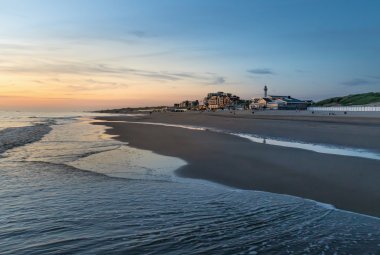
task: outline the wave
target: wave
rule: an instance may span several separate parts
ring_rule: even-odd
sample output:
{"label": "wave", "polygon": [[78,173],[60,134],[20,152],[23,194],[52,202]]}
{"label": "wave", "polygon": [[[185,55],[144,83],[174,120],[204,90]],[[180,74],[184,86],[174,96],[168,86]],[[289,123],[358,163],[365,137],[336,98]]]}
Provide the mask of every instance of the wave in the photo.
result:
{"label": "wave", "polygon": [[[185,182],[165,181],[167,166],[177,167],[169,158],[127,147],[125,143],[118,142],[101,135],[104,131],[104,126],[90,126],[86,120],[63,125],[37,125],[0,132],[0,145],[5,137],[11,137],[14,145],[41,140],[30,145],[12,150],[10,158],[0,160],[0,199],[2,203],[2,218],[6,219],[0,234],[0,246],[1,254],[98,254],[110,252],[120,254],[176,254],[180,253],[195,254],[332,254],[337,251],[341,254],[374,254],[378,251],[380,236],[378,229],[379,220],[334,209],[328,205],[292,196],[256,191],[227,188],[217,185],[205,185],[199,181]],[[122,170],[123,178],[111,178],[108,176],[118,177]],[[128,178],[123,175],[127,170]]]}
{"label": "wave", "polygon": [[52,129],[49,124],[51,124],[50,122],[47,124],[39,124],[31,126],[8,128],[0,130],[0,153],[3,153],[8,150],[17,147],[40,140],[45,135],[49,133]]}

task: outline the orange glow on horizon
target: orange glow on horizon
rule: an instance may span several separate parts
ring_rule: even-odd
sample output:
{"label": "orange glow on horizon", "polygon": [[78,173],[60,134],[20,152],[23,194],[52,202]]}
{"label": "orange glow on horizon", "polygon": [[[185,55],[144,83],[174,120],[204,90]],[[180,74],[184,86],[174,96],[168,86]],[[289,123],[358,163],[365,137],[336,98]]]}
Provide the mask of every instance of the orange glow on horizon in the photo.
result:
{"label": "orange glow on horizon", "polygon": [[188,99],[200,99],[207,93],[210,88],[200,88],[191,84],[183,86],[183,83],[176,88],[175,85],[145,80],[138,81],[135,79],[131,86],[111,86],[114,84],[121,84],[119,79],[114,79],[110,81],[106,81],[107,77],[100,79],[85,80],[84,82],[78,77],[67,78],[68,76],[58,79],[47,78],[44,79],[36,75],[30,76],[31,75],[24,76],[2,75],[0,79],[0,110],[89,110],[146,106],[171,105],[176,102]]}
{"label": "orange glow on horizon", "polygon": [[[132,80],[132,85],[125,85],[125,79],[118,77],[102,77],[100,76],[89,79],[82,75],[71,75],[67,74],[61,75],[44,75],[37,73],[3,73],[0,77],[0,105],[1,109],[42,109],[46,108],[61,109],[93,109],[118,107],[135,106],[146,104],[152,104],[161,103],[166,104],[170,102],[170,97],[165,97],[161,90],[153,90],[149,88],[154,86],[138,86],[142,81]],[[172,97],[174,93],[167,92]]]}

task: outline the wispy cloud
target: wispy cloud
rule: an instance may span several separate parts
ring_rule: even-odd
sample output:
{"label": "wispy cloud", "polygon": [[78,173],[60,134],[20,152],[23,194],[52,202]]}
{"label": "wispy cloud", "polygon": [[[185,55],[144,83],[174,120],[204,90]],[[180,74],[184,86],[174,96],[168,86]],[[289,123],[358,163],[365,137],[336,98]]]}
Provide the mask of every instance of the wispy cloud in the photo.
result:
{"label": "wispy cloud", "polygon": [[223,84],[226,82],[226,78],[218,75],[217,74],[208,72],[199,74],[199,73],[184,72],[180,73],[170,73],[170,72],[167,74],[172,75],[173,75],[179,78],[184,79],[188,79],[198,81],[208,85],[214,85]]}
{"label": "wispy cloud", "polygon": [[132,72],[136,75],[141,76],[146,78],[150,78],[158,80],[171,81],[177,81],[182,79],[174,75],[165,73],[166,72],[158,72],[142,70],[137,70],[134,72]]}
{"label": "wispy cloud", "polygon": [[101,81],[93,79],[88,79],[84,81],[88,83],[88,84],[99,85],[103,86],[107,88],[111,87],[115,87],[119,88],[121,87],[125,88],[129,86],[128,84],[123,83],[113,82]]}
{"label": "wispy cloud", "polygon": [[123,88],[127,88],[128,86],[127,84],[111,82],[101,82],[93,80],[86,80],[84,84],[82,83],[78,85],[72,85],[66,86],[69,88],[74,91],[82,91],[101,90],[106,90]]}
{"label": "wispy cloud", "polygon": [[373,82],[369,80],[360,78],[356,78],[346,81],[342,82],[343,85],[348,86],[362,86],[371,85]]}
{"label": "wispy cloud", "polygon": [[0,98],[7,98],[12,99],[17,98],[15,99],[19,98],[36,99],[53,100],[70,100],[74,98],[66,97],[42,97],[28,96],[12,95],[0,95]]}
{"label": "wispy cloud", "polygon": [[[44,63],[29,65],[20,65],[0,66],[0,72],[6,72],[18,74],[31,73],[49,74],[53,76],[56,75],[67,74],[81,76],[93,76],[104,77],[100,80],[104,80],[108,77],[116,77],[124,79],[130,76],[141,77],[152,80],[165,81],[190,81],[197,82],[201,84],[207,83],[208,84],[222,84],[226,82],[226,79],[218,74],[205,72],[203,73],[185,72],[157,71],[138,69],[121,66],[112,66],[104,64],[90,64],[74,62],[62,61],[61,62],[49,63]],[[111,87],[116,87],[121,85],[107,82],[103,82],[99,80],[87,80],[85,82],[98,85],[108,85]],[[54,78],[50,78],[51,81],[62,82],[61,80]],[[35,83],[43,83],[39,80],[34,80]],[[88,89],[92,89],[91,85]]]}
{"label": "wispy cloud", "polygon": [[372,75],[370,76],[369,77],[373,79],[380,80],[380,76]]}
{"label": "wispy cloud", "polygon": [[153,37],[154,36],[144,31],[140,30],[135,30],[128,33],[136,37],[141,38]]}
{"label": "wispy cloud", "polygon": [[224,77],[216,77],[215,81],[213,82],[216,84],[224,84],[226,81]]}
{"label": "wispy cloud", "polygon": [[252,74],[259,75],[273,75],[275,74],[271,69],[267,68],[253,68],[255,69],[250,69],[246,71],[250,73]]}
{"label": "wispy cloud", "polygon": [[29,54],[35,52],[41,53],[42,52],[55,51],[60,50],[63,48],[62,47],[55,45],[47,45],[43,46],[33,43],[11,43],[13,42],[8,43],[0,42],[0,46],[1,50],[8,54],[12,53],[16,53],[20,54],[21,51],[23,55],[24,54],[27,53]]}

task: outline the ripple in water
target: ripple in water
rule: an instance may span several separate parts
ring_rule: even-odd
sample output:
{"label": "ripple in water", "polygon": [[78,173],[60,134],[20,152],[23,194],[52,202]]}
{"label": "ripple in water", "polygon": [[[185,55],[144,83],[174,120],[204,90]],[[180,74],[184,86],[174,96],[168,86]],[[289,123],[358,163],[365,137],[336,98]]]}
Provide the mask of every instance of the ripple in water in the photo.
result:
{"label": "ripple in water", "polygon": [[[299,198],[262,192],[237,190],[209,184],[189,181],[183,182],[168,177],[177,164],[185,164],[181,160],[131,148],[125,144],[111,140],[103,134],[104,127],[89,125],[86,119],[53,126],[53,130],[40,141],[7,151],[0,161],[0,241],[0,254],[218,254],[376,254],[380,247],[380,219],[340,211],[327,209],[314,202]],[[115,173],[127,178],[113,178]],[[119,159],[121,155],[125,158],[122,164]]]}

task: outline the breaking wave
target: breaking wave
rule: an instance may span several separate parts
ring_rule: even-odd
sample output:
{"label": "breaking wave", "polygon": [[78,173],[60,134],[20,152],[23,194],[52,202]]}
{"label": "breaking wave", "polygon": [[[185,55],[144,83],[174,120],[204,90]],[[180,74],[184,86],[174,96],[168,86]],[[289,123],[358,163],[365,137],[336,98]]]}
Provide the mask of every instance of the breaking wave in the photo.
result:
{"label": "breaking wave", "polygon": [[21,127],[7,128],[0,131],[0,154],[10,149],[40,140],[43,136],[50,132],[53,129],[47,124],[37,124],[37,125]]}

